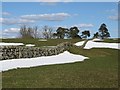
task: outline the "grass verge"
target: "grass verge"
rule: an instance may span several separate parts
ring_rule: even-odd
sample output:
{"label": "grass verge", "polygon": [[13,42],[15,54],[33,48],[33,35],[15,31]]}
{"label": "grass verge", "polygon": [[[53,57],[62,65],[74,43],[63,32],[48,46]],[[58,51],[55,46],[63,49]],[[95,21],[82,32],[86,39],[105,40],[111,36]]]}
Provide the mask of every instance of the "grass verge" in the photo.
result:
{"label": "grass verge", "polygon": [[5,72],[2,73],[3,81],[3,88],[44,88],[117,88],[118,86],[118,50],[112,49],[97,49],[83,50],[79,48],[75,47],[69,49],[69,51],[76,54],[80,54],[88,57],[91,59],[86,60],[83,62],[79,62],[68,64],[57,65],[53,65],[38,67],[22,69],[12,70]]}

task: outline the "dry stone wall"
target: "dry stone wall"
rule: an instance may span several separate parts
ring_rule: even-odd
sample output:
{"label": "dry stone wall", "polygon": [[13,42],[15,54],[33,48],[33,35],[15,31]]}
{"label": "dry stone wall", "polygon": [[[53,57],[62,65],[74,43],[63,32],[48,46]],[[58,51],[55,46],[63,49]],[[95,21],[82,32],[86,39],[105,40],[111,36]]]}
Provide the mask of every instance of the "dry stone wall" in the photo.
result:
{"label": "dry stone wall", "polygon": [[14,59],[23,58],[31,58],[35,57],[48,56],[56,55],[65,51],[69,49],[69,47],[73,46],[73,44],[72,43],[64,42],[66,43],[62,43],[54,47],[48,48],[37,47],[33,47],[19,46],[0,46],[0,60]]}

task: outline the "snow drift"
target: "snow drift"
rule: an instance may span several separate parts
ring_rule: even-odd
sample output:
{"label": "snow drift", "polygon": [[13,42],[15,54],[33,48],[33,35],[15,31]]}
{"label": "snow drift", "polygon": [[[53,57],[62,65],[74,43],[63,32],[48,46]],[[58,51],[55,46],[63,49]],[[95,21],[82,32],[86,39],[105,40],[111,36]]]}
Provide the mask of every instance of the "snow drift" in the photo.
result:
{"label": "snow drift", "polygon": [[22,43],[8,43],[0,42],[0,46],[12,46],[10,45],[14,46],[25,45]]}
{"label": "snow drift", "polygon": [[[120,43],[112,43],[98,42],[93,42],[96,41],[102,41],[99,39],[92,39],[94,40],[89,40],[86,44],[84,48],[85,49],[98,48],[109,48],[116,49],[120,49],[119,44],[120,46]],[[82,46],[85,41],[83,41],[75,43],[76,46]]]}
{"label": "snow drift", "polygon": [[85,57],[81,55],[77,55],[70,53],[67,51],[66,51],[62,53],[57,55],[49,56],[40,57],[34,58],[28,58],[18,59],[6,60],[0,61],[0,65],[2,65],[2,67],[0,71],[0,72],[2,71],[6,71],[12,69],[23,68],[27,68],[39,66],[48,65],[58,64],[71,63],[77,62],[84,61],[84,59],[88,59],[88,57]]}
{"label": "snow drift", "polygon": [[24,46],[31,47],[36,46],[33,44],[27,44]]}

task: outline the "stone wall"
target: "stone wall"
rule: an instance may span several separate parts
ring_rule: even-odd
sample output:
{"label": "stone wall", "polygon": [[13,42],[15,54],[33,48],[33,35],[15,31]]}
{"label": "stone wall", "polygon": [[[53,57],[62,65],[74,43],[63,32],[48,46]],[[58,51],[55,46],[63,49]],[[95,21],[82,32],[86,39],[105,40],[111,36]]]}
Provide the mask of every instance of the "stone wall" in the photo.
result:
{"label": "stone wall", "polygon": [[0,46],[0,60],[14,59],[23,58],[31,58],[35,57],[48,56],[56,55],[65,51],[66,50],[70,49],[68,48],[70,47],[74,44],[66,42],[64,43],[62,43],[54,47],[48,48],[37,47],[33,47],[19,46]]}

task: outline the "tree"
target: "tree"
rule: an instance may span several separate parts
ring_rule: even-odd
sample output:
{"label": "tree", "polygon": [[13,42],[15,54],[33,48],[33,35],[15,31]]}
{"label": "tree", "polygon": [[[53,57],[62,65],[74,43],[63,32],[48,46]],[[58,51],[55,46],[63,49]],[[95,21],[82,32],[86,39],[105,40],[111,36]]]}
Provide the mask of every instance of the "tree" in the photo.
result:
{"label": "tree", "polygon": [[90,37],[90,31],[85,30],[84,32],[83,30],[81,37],[84,38]]}
{"label": "tree", "polygon": [[33,36],[34,38],[38,38],[38,27],[36,26],[34,27],[33,28]]}
{"label": "tree", "polygon": [[103,25],[102,23],[99,29],[100,36],[102,39],[110,37],[110,33],[108,31],[106,24],[103,23]]}
{"label": "tree", "polygon": [[75,38],[82,38],[77,34],[79,33],[79,29],[76,27],[71,27],[70,29],[61,27],[57,27],[59,28],[55,31],[57,32],[53,34],[53,36],[61,39],[64,39],[65,37],[74,39]]}
{"label": "tree", "polygon": [[98,38],[99,37],[99,33],[97,32],[96,32],[93,37],[94,38]]}
{"label": "tree", "polygon": [[64,39],[66,31],[66,29],[61,27],[57,27],[59,28],[55,31],[58,32],[56,34],[58,38],[63,39]]}
{"label": "tree", "polygon": [[37,26],[33,27],[28,26],[24,25],[22,26],[21,26],[20,30],[20,34],[22,38],[37,38],[38,27]]}
{"label": "tree", "polygon": [[37,38],[37,30],[38,30],[37,26],[32,28],[32,27],[24,25],[22,26],[21,26],[20,30],[20,34],[21,38]]}
{"label": "tree", "polygon": [[53,38],[54,38],[58,37],[57,33],[53,33]]}
{"label": "tree", "polygon": [[53,32],[52,34],[53,28],[46,25],[46,26],[43,27],[43,37],[46,39],[51,39],[53,36]]}
{"label": "tree", "polygon": [[69,37],[74,39],[75,38],[82,38],[77,34],[79,33],[79,29],[76,27],[71,27],[68,33],[69,33]]}

